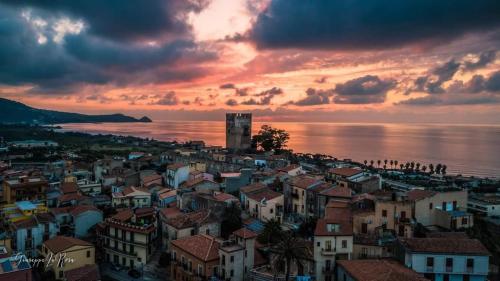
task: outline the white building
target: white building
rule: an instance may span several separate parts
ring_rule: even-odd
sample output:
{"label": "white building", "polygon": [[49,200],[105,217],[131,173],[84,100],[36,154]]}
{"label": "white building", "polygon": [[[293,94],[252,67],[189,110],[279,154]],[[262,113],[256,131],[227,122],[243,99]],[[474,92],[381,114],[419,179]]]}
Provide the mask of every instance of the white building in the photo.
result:
{"label": "white building", "polygon": [[182,183],[186,182],[189,178],[189,174],[190,170],[188,165],[181,163],[173,163],[175,164],[168,165],[166,169],[165,176],[165,181],[167,185],[175,189],[177,189]]}
{"label": "white building", "polygon": [[115,207],[121,206],[130,207],[151,207],[151,194],[145,189],[137,187],[128,187],[120,192],[116,192],[112,194],[112,206]]}
{"label": "white building", "polygon": [[353,252],[353,229],[350,209],[347,207],[345,208],[333,208],[327,212],[327,217],[318,220],[317,223],[314,236],[314,248],[315,272],[316,280],[323,280],[330,281],[335,279],[336,260],[350,260]]}
{"label": "white building", "polygon": [[483,196],[471,196],[467,203],[468,211],[480,214],[487,216],[500,216],[500,198],[495,195],[485,195]]}
{"label": "white building", "polygon": [[266,188],[261,189],[251,192],[244,193],[244,197],[246,201],[244,203],[244,209],[253,217],[258,219],[262,221],[267,221],[273,219],[279,222],[283,222],[284,195],[281,193],[273,191],[266,187]]}
{"label": "white building", "polygon": [[239,281],[246,280],[247,277],[254,265],[254,257],[255,241],[258,235],[252,231],[245,228],[241,228],[233,233],[233,240],[222,242],[219,249],[220,260],[219,258],[220,266],[219,273],[223,280]]}

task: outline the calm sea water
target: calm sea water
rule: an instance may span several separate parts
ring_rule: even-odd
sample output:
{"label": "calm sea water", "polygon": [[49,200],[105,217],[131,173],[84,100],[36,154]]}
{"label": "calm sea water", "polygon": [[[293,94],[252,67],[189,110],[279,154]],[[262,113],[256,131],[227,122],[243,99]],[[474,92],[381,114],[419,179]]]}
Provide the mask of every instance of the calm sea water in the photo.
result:
{"label": "calm sea water", "polygon": [[[403,163],[407,161],[419,162],[423,165],[442,163],[448,165],[448,173],[460,173],[466,175],[500,177],[500,126],[490,125],[446,125],[424,124],[364,124],[265,122],[274,127],[284,129],[290,133],[289,147],[296,152],[304,152],[328,154],[340,159],[349,158],[357,161],[393,159]],[[139,136],[153,138],[159,140],[172,141],[202,140],[211,145],[225,145],[225,122],[219,121],[156,121],[151,123],[110,123],[88,124],[62,124],[63,130],[86,132],[94,134],[98,133]],[[256,132],[264,123],[254,122],[252,131]]]}

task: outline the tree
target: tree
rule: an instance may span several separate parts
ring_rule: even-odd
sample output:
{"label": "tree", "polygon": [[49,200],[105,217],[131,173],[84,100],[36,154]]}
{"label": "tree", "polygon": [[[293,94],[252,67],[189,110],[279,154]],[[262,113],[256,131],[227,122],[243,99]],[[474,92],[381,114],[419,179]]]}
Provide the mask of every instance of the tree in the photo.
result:
{"label": "tree", "polygon": [[375,160],[370,160],[370,166],[373,167],[374,161]]}
{"label": "tree", "polygon": [[444,175],[446,175],[446,172],[447,166],[443,164],[441,168],[441,173]]}
{"label": "tree", "polygon": [[368,161],[366,160],[364,160],[364,165],[367,166]]}
{"label": "tree", "polygon": [[290,281],[290,270],[293,262],[295,262],[298,266],[303,268],[304,262],[309,255],[307,251],[307,246],[304,240],[295,237],[289,233],[285,233],[280,241],[270,249],[270,253],[274,254],[272,262],[274,269],[278,272],[285,272],[285,281]]}
{"label": "tree", "polygon": [[252,146],[256,149],[261,149],[265,151],[273,151],[277,153],[281,152],[283,149],[287,147],[287,143],[290,137],[288,132],[285,131],[285,130],[273,128],[268,125],[263,125],[257,135],[252,136]]}
{"label": "tree", "polygon": [[397,168],[398,164],[398,160],[395,160],[394,163],[394,164]]}
{"label": "tree", "polygon": [[233,203],[226,207],[225,207],[222,219],[221,226],[221,236],[227,238],[230,234],[239,229],[242,227],[241,210],[238,204]]}
{"label": "tree", "polygon": [[390,160],[390,162],[391,170],[393,167],[394,161],[392,160]]}
{"label": "tree", "polygon": [[401,163],[399,166],[400,166],[400,170],[403,170],[404,166],[405,165]]}
{"label": "tree", "polygon": [[277,220],[273,219],[269,220],[265,223],[263,231],[259,235],[257,239],[260,243],[267,244],[275,244],[279,242],[284,234],[283,229],[282,231],[281,225]]}
{"label": "tree", "polygon": [[427,166],[423,165],[425,166],[422,166],[422,171],[425,173],[427,169]]}
{"label": "tree", "polygon": [[439,163],[438,163],[435,168],[435,170],[436,174],[440,174],[441,172],[442,165]]}
{"label": "tree", "polygon": [[431,164],[429,164],[429,171],[431,175],[434,173],[434,166],[431,162]]}
{"label": "tree", "polygon": [[381,160],[377,160],[377,165],[379,169],[381,162]]}

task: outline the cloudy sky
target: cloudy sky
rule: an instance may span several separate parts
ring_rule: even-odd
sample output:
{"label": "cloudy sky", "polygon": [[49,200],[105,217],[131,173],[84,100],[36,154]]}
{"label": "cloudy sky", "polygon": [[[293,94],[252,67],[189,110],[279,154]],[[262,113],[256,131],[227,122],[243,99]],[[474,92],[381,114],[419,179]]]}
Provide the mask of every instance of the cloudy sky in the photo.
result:
{"label": "cloudy sky", "polygon": [[184,119],[213,120],[222,119],[225,111],[252,111],[258,120],[293,121],[500,123],[500,1],[496,0],[253,0],[88,0],[84,1],[62,0],[0,0],[0,97],[17,100],[35,107],[86,113],[102,113],[121,112],[137,116],[148,115],[155,119]]}

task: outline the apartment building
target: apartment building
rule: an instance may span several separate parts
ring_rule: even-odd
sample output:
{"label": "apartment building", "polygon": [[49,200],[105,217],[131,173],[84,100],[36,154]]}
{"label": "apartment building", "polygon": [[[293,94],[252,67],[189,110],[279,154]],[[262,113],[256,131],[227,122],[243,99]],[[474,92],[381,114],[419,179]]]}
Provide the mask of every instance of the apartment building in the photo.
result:
{"label": "apartment building", "polygon": [[468,211],[484,216],[500,216],[500,198],[495,194],[489,194],[487,195],[473,195],[469,197],[467,205]]}
{"label": "apartment building", "polygon": [[258,219],[262,221],[275,220],[279,222],[283,222],[284,196],[283,194],[272,190],[264,186],[262,188],[251,190],[247,187],[246,191],[242,190],[239,195],[246,200],[242,202],[243,206],[243,209],[247,211],[251,216]]}
{"label": "apartment building", "polygon": [[136,187],[131,186],[126,188],[121,191],[112,193],[112,207],[138,207],[140,208],[145,207],[151,207],[151,193],[147,189]]}
{"label": "apartment building", "polygon": [[164,176],[166,185],[172,188],[177,189],[182,183],[186,182],[189,178],[189,174],[190,170],[189,165],[188,165],[181,163],[175,163],[167,166],[166,171]]}
{"label": "apartment building", "polygon": [[8,235],[12,240],[12,248],[14,251],[23,253],[29,257],[37,257],[37,247],[41,246],[43,242],[55,236],[59,231],[59,227],[53,215],[49,213],[41,213],[31,216],[30,218],[14,222],[9,225]]}
{"label": "apartment building", "polygon": [[18,201],[29,201],[46,200],[46,192],[49,186],[48,181],[44,178],[40,176],[30,176],[24,175],[17,178],[3,181],[3,200],[8,204],[12,204]]}
{"label": "apartment building", "polygon": [[112,217],[105,220],[101,226],[103,230],[100,235],[100,239],[103,243],[105,261],[130,268],[136,268],[149,262],[156,246],[157,230],[156,214],[153,208],[139,208],[134,210],[128,209],[119,212]]}
{"label": "apartment building", "polygon": [[285,204],[286,212],[296,215],[300,217],[304,218],[308,215],[307,206],[307,196],[306,191],[310,188],[312,188],[325,182],[314,177],[306,175],[298,175],[300,176],[293,177],[284,183]]}
{"label": "apartment building", "polygon": [[489,265],[489,258],[490,254],[486,248],[476,239],[462,238],[455,237],[452,239],[446,237],[440,238],[417,238],[403,239],[399,240],[396,249],[395,256],[407,267],[423,275],[430,280],[444,281],[455,280],[487,280]]}

